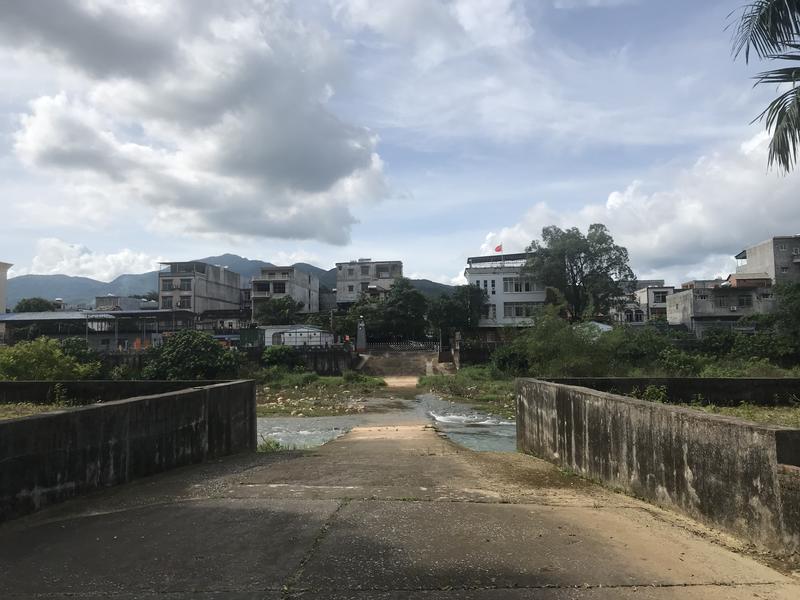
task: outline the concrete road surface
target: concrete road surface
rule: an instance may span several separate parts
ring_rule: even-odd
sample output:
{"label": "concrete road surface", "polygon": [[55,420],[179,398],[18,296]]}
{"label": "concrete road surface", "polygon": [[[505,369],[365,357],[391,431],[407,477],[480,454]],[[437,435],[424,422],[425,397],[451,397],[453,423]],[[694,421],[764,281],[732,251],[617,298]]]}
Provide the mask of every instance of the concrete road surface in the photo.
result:
{"label": "concrete road surface", "polygon": [[241,456],[173,472],[91,495],[0,526],[0,599],[24,598],[267,599],[289,598],[382,599],[668,599],[800,599],[798,579],[784,575],[736,551],[736,544],[687,520],[562,473],[547,463],[522,455],[471,452],[454,445],[423,422],[387,416],[386,424],[360,428],[312,452]]}

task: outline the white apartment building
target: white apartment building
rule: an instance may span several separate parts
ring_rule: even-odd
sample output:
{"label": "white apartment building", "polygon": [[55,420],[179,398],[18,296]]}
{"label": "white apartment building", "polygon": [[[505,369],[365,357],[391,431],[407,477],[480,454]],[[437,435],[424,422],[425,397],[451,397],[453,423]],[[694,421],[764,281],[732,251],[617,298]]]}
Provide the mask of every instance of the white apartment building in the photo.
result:
{"label": "white apartment building", "polygon": [[260,304],[268,300],[289,297],[302,305],[301,313],[319,313],[319,281],[318,277],[301,269],[290,266],[262,267],[260,274],[252,278],[252,286],[250,294],[252,306],[252,314],[254,318]]}
{"label": "white apartment building", "polygon": [[380,297],[385,296],[396,281],[403,277],[403,266],[401,261],[373,261],[369,258],[363,258],[353,261],[336,263],[337,272],[336,301],[338,305],[347,305],[357,302],[362,295],[368,295]]}
{"label": "white apartment building", "polygon": [[469,285],[474,285],[486,291],[488,303],[479,322],[480,328],[517,327],[529,324],[537,309],[544,304],[546,296],[545,286],[521,274],[528,257],[526,253],[501,256],[493,256],[471,257],[467,259],[468,265],[464,273]]}
{"label": "white apartment building", "polygon": [[196,315],[219,313],[225,311],[239,311],[241,306],[241,275],[224,267],[193,261],[184,262],[161,263],[162,267],[158,274],[159,284],[159,308],[166,310],[190,310]]}
{"label": "white apartment building", "polygon": [[[14,265],[4,262],[0,262],[0,315],[5,315],[7,308],[7,276],[8,270]],[[5,325],[0,322],[0,344],[5,338]]]}
{"label": "white apartment building", "polygon": [[[675,290],[674,286],[664,286],[662,281],[661,285],[643,287],[637,290],[634,294],[636,304],[643,313],[644,323],[658,317],[666,320],[667,312],[667,300],[670,295],[674,294]],[[626,321],[628,315],[626,313]]]}

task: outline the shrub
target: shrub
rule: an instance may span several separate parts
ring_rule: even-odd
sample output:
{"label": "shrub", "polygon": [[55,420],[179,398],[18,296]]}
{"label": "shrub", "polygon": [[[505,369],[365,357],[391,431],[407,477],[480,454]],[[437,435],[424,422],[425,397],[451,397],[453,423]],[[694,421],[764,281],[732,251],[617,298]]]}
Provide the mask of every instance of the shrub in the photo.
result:
{"label": "shrub", "polygon": [[54,339],[41,337],[35,340],[19,342],[13,346],[0,348],[0,380],[66,380],[89,379],[95,377],[100,373],[101,367],[99,362],[94,361],[83,364],[74,357],[65,353],[60,343]]}
{"label": "shrub", "polygon": [[267,367],[282,367],[288,369],[294,369],[304,366],[304,362],[298,351],[294,347],[281,345],[276,345],[265,348],[262,354],[262,363]]}
{"label": "shrub", "polygon": [[146,365],[142,372],[145,379],[181,380],[230,378],[237,376],[239,360],[237,352],[223,347],[209,334],[194,330],[184,330],[166,338],[161,346],[148,352]]}

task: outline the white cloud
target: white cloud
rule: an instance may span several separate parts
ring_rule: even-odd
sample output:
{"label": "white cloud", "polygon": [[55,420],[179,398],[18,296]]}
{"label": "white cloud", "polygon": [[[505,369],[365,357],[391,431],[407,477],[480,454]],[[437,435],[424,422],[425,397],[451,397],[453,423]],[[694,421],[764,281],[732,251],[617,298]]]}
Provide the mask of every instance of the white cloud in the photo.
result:
{"label": "white cloud", "polygon": [[553,224],[563,227],[579,226],[583,231],[590,223],[604,223],[610,230],[616,241],[628,249],[633,267],[640,277],[664,278],[675,283],[693,277],[708,277],[728,272],[735,267],[732,257],[746,246],[772,237],[800,232],[800,214],[797,210],[797,191],[800,185],[800,171],[786,177],[765,171],[768,136],[762,133],[740,144],[700,158],[690,167],[676,173],[670,184],[653,190],[645,181],[634,181],[624,189],[610,193],[605,203],[588,203],[572,214],[559,211],[543,202],[536,203],[518,224],[488,234],[482,248],[485,253],[502,241],[507,252],[522,251],[531,240],[540,238],[542,227]]}
{"label": "white cloud", "polygon": [[[64,67],[84,73],[71,90],[59,90],[32,100],[15,136],[15,152],[27,167],[51,174],[66,192],[79,189],[82,196],[66,193],[61,202],[80,207],[84,196],[112,199],[116,210],[143,205],[151,210],[153,229],[168,232],[307,239],[342,245],[349,240],[355,205],[378,201],[388,194],[374,133],[339,119],[328,105],[342,70],[339,47],[322,28],[296,19],[284,2],[241,1],[216,5],[207,4],[181,3],[160,11],[150,2],[137,2],[132,5],[62,3],[48,11],[13,2],[9,9],[16,34],[8,38],[29,51],[50,54]],[[113,49],[105,54],[97,48],[107,45]],[[118,46],[108,42],[107,38],[122,40]]]}
{"label": "white cloud", "polygon": [[635,4],[639,2],[639,0],[554,0],[553,4],[555,8],[560,9],[591,8],[602,8],[615,7],[624,5]]}
{"label": "white cloud", "polygon": [[42,238],[36,243],[36,253],[29,266],[15,266],[10,274],[14,276],[29,274],[65,274],[88,277],[107,282],[122,274],[146,272],[157,269],[160,258],[126,249],[106,254],[94,252],[82,245],[69,243],[57,238]]}

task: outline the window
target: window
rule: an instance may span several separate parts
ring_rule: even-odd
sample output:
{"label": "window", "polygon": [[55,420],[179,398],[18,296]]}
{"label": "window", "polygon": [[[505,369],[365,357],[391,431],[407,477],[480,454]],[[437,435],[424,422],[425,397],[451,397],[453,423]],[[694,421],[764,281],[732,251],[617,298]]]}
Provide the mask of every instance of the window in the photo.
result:
{"label": "window", "polygon": [[354,290],[354,286],[352,285],[348,285],[348,292],[351,292],[351,294]]}
{"label": "window", "polygon": [[354,276],[354,268],[348,268],[347,273],[350,277]]}
{"label": "window", "polygon": [[488,280],[483,280],[483,288],[484,290],[488,290]]}
{"label": "window", "polygon": [[162,309],[172,309],[173,307],[173,298],[170,296],[164,296],[161,300],[161,305]]}
{"label": "window", "polygon": [[265,293],[269,293],[270,289],[270,282],[266,281],[267,282],[253,282],[253,291]]}
{"label": "window", "polygon": [[796,256],[799,255],[800,255],[800,247],[794,247],[792,250],[792,254]]}
{"label": "window", "polygon": [[784,266],[780,268],[781,273],[788,273],[789,270],[788,267]]}
{"label": "window", "polygon": [[530,292],[536,289],[536,284],[529,279],[521,279],[517,277],[507,277],[503,279],[503,291],[506,293],[515,293]]}
{"label": "window", "polygon": [[169,279],[164,279],[166,280],[162,280],[162,291],[170,291],[174,290],[174,287],[173,280]]}
{"label": "window", "polygon": [[367,292],[368,290],[369,283],[367,282],[361,282],[360,287],[362,292]]}
{"label": "window", "polygon": [[489,313],[488,315],[489,319],[496,320],[497,316],[497,306],[493,304],[492,304],[490,305],[489,306]]}
{"label": "window", "polygon": [[[699,294],[698,297],[698,299],[703,300],[708,300],[708,295],[706,294]],[[678,305],[676,303],[676,309]]]}
{"label": "window", "polygon": [[637,309],[634,313],[634,322],[643,322],[644,320],[644,315],[643,311]]}
{"label": "window", "polygon": [[286,282],[282,281],[275,281],[273,284],[273,293],[278,294],[285,294],[286,292]]}
{"label": "window", "polygon": [[718,296],[716,299],[716,306],[722,308],[726,308],[730,306],[730,301],[728,297],[726,296]]}
{"label": "window", "polygon": [[787,246],[785,243],[781,243],[780,245],[779,243],[778,249],[781,251],[785,251],[787,250]]}
{"label": "window", "polygon": [[752,307],[753,301],[752,295],[748,294],[738,295],[738,307]]}
{"label": "window", "polygon": [[275,279],[276,277],[276,273],[274,272],[269,272],[268,277],[270,279]]}
{"label": "window", "polygon": [[656,303],[666,303],[667,299],[667,292],[663,291],[658,291],[653,293],[653,302]]}
{"label": "window", "polygon": [[289,279],[289,272],[281,272],[281,277],[285,279]]}
{"label": "window", "polygon": [[179,299],[178,304],[178,308],[183,309],[191,309],[191,296],[181,296]]}
{"label": "window", "polygon": [[496,280],[492,279],[494,280],[491,280],[491,294],[494,295],[495,295],[496,291]]}
{"label": "window", "polygon": [[368,276],[370,272],[370,269],[368,265],[362,265],[360,268],[361,275],[364,276]]}
{"label": "window", "polygon": [[190,279],[181,279],[180,282],[180,290],[183,291],[191,291],[192,287],[192,280]]}
{"label": "window", "polygon": [[504,317],[509,318],[520,318],[533,316],[536,309],[537,303],[529,302],[525,303],[521,302],[504,303]]}

